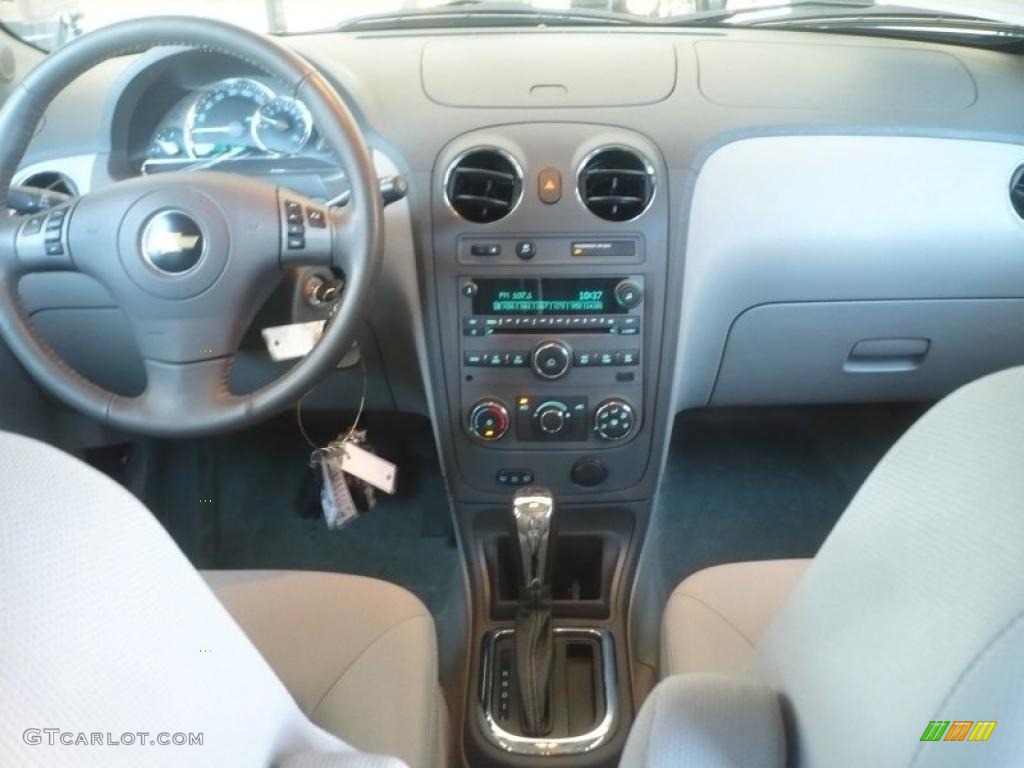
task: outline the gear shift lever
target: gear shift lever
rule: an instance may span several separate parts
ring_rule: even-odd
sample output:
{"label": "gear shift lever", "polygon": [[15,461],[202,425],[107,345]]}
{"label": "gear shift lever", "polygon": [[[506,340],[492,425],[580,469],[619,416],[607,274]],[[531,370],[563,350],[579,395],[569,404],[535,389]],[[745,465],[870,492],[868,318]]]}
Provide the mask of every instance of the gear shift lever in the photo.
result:
{"label": "gear shift lever", "polygon": [[513,498],[513,513],[522,563],[523,581],[515,632],[516,668],[522,711],[522,729],[525,736],[543,736],[551,730],[550,714],[551,684],[554,652],[551,607],[551,589],[547,580],[551,530],[554,513],[554,501],[551,491],[541,487],[528,487],[518,490]]}
{"label": "gear shift lever", "polygon": [[542,586],[546,584],[548,543],[554,510],[554,500],[550,491],[540,487],[528,487],[517,491],[513,498],[513,508],[523,569],[524,585],[527,590],[536,585]]}

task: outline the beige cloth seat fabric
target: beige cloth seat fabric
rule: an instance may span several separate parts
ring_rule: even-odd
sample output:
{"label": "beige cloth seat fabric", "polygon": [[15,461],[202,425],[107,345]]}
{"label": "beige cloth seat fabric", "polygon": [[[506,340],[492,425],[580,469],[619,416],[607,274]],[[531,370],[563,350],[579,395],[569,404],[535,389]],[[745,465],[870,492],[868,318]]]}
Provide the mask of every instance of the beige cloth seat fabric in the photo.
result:
{"label": "beige cloth seat fabric", "polygon": [[445,716],[438,686],[436,638],[432,616],[417,598],[399,587],[377,580],[358,576],[312,572],[266,571],[205,571],[204,578],[283,683],[310,720],[360,750],[398,756],[412,768],[440,768],[444,763]]}
{"label": "beige cloth seat fabric", "polygon": [[[664,620],[665,673],[731,670],[733,675],[776,691],[786,720],[787,765],[793,768],[954,768],[1018,765],[1024,756],[1024,488],[1024,366],[994,374],[961,388],[931,409],[893,447],[867,479],[813,561],[802,572],[782,563],[740,564],[697,575],[683,584]],[[683,689],[664,681],[645,703],[647,732],[633,735],[629,754],[657,754],[651,747],[675,743],[662,731],[677,727],[660,713],[684,710],[673,702]],[[921,742],[921,735],[932,721],[998,721],[992,737],[982,743]],[[748,588],[759,597],[746,602],[729,590]],[[744,766],[775,766],[777,761],[750,759]],[[654,759],[636,764],[652,767],[672,764]],[[692,636],[711,632],[711,640],[699,641]]]}
{"label": "beige cloth seat fabric", "polygon": [[752,658],[756,644],[790,595],[811,561],[807,559],[735,563],[707,568],[692,575],[682,582],[671,595],[666,606],[662,623],[661,676],[695,672],[740,675]]}
{"label": "beige cloth seat fabric", "polygon": [[[311,722],[261,655],[156,520],[131,494],[97,471],[41,442],[0,432],[0,766],[63,768],[236,767],[399,768],[401,760],[358,752],[334,734]],[[331,678],[322,686],[324,722],[361,722],[344,696],[364,693],[368,677],[382,680],[377,698],[361,704],[380,712],[382,695],[396,695],[392,713],[403,713],[407,721],[388,720],[395,750],[369,725],[383,752],[406,750],[410,732],[424,734],[437,717],[436,700],[417,690],[437,689],[423,681],[436,677],[433,640],[418,602],[390,587],[313,574],[260,576],[243,574],[217,577],[241,615],[247,614],[242,584],[265,588],[269,596],[299,604],[278,621],[314,621],[315,598],[302,593],[307,586],[338,600],[331,619],[321,619],[323,631],[339,631],[338,646],[364,641],[365,652],[344,670],[316,667]],[[201,734],[202,743],[181,746],[149,744],[139,736],[127,747],[122,736],[141,732],[152,742],[162,733]],[[286,662],[289,677],[305,704],[318,690],[313,676]],[[343,657],[328,652],[329,642],[295,626],[285,628],[310,645],[310,653],[344,663]],[[378,602],[339,598],[341,589],[366,586]],[[395,680],[407,674],[411,687],[398,691]],[[52,737],[41,729],[60,729]],[[295,657],[308,652],[296,646]]]}

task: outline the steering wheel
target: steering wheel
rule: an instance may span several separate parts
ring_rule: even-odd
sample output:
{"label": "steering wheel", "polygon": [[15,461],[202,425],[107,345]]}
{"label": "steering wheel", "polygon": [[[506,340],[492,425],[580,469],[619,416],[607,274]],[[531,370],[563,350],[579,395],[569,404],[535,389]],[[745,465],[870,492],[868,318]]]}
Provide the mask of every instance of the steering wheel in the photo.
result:
{"label": "steering wheel", "polygon": [[[234,174],[206,171],[171,173],[122,181],[71,200],[40,216],[0,216],[0,332],[19,361],[46,389],[73,408],[121,429],[165,436],[190,436],[225,431],[257,422],[294,404],[333,368],[350,345],[381,262],[383,242],[382,206],[375,169],[356,121],[333,87],[301,57],[266,36],[219,22],[183,17],[156,17],[118,23],[83,36],[47,56],[24,80],[0,111],[0,202],[4,198],[42,115],[54,97],[83,72],[112,57],[144,52],[155,46],[187,45],[236,57],[279,81],[308,106],[322,137],[345,168],[352,194],[344,209],[330,208],[267,182]],[[18,280],[28,272],[77,270],[99,281],[120,305],[132,325],[147,375],[147,389],[137,397],[123,397],[91,383],[67,366],[33,329],[17,293]],[[343,270],[347,284],[333,317],[315,349],[280,378],[254,393],[238,396],[228,391],[228,375],[242,336],[286,269],[301,265],[331,267]]]}

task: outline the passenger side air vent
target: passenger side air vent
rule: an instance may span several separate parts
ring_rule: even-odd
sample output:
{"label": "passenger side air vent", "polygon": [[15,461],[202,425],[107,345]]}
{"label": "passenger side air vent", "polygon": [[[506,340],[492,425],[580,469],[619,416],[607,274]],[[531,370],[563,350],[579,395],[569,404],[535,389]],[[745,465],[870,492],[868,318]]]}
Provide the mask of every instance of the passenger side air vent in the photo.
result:
{"label": "passenger side air vent", "polygon": [[620,147],[605,147],[594,152],[583,163],[577,176],[577,188],[581,201],[595,215],[608,221],[621,222],[633,220],[645,212],[653,199],[655,187],[655,177],[653,169],[646,159],[634,150]]}
{"label": "passenger side air vent", "polygon": [[1010,196],[1011,202],[1018,215],[1024,219],[1024,166],[1020,166],[1014,174],[1011,182],[1010,191]]}
{"label": "passenger side air vent", "polygon": [[523,186],[522,173],[518,165],[510,155],[501,150],[490,148],[478,148],[462,154],[448,169],[445,180],[445,194],[449,205],[464,219],[478,223],[490,223],[504,218],[517,206],[522,196]]}
{"label": "passenger side air vent", "polygon": [[69,196],[75,196],[78,194],[76,186],[68,177],[61,173],[49,171],[43,171],[31,175],[21,182],[22,186],[30,187],[47,191],[57,192]]}

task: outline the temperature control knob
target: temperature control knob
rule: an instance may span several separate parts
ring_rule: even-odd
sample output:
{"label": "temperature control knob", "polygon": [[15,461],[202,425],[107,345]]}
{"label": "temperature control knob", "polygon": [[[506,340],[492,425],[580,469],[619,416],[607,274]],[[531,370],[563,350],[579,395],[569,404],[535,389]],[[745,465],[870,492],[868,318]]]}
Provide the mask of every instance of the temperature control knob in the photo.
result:
{"label": "temperature control knob", "polygon": [[557,340],[549,340],[541,343],[536,349],[532,357],[534,372],[543,379],[554,380],[562,377],[567,373],[572,363],[572,353],[566,344]]}
{"label": "temperature control knob", "polygon": [[635,415],[632,407],[622,399],[612,398],[601,403],[595,412],[594,419],[594,431],[600,438],[611,441],[616,441],[624,439],[632,433],[635,425]]}
{"label": "temperature control knob", "polygon": [[570,409],[565,403],[558,401],[548,401],[541,404],[534,413],[534,418],[540,432],[548,436],[556,436],[564,433],[570,428],[572,415]]}
{"label": "temperature control knob", "polygon": [[485,399],[474,405],[469,414],[468,427],[470,432],[480,439],[488,442],[499,440],[507,433],[509,425],[509,416],[507,408],[499,401],[490,399]]}

